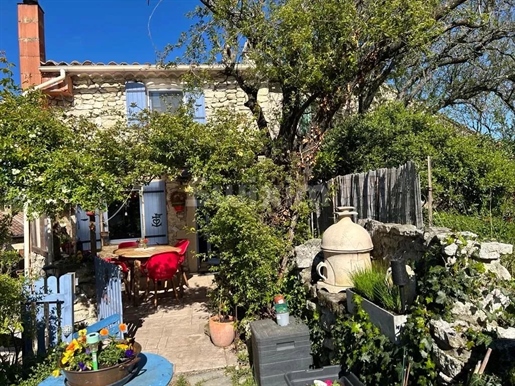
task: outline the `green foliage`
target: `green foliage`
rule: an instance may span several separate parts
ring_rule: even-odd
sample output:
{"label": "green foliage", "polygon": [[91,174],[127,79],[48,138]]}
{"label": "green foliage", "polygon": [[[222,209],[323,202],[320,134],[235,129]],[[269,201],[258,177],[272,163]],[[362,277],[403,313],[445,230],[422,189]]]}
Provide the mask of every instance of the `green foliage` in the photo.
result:
{"label": "green foliage", "polygon": [[222,293],[224,300],[234,306],[244,307],[250,315],[255,315],[270,303],[277,290],[277,268],[279,259],[284,250],[284,242],[275,229],[263,223],[258,205],[253,201],[241,196],[227,196],[220,200],[217,211],[203,229],[209,236],[208,240],[219,252],[220,262],[215,279],[217,286],[214,293]]}
{"label": "green foliage", "polygon": [[359,377],[361,381],[368,385],[381,384],[396,384],[399,379],[399,365],[403,363],[399,359],[400,352],[370,321],[366,312],[361,308],[359,296],[356,297],[357,309],[356,315],[351,317],[347,316],[340,317],[332,329],[332,334],[333,342],[336,353],[335,358],[341,365],[345,372],[351,371]]}
{"label": "green foliage", "polygon": [[341,122],[326,137],[321,151],[318,156],[317,171],[318,178],[327,179],[334,176],[386,167],[396,167],[412,159],[417,165],[423,192],[427,189],[427,155],[432,157],[433,190],[435,207],[443,210],[454,209],[462,213],[483,213],[491,208],[494,213],[502,213],[508,215],[513,212],[513,195],[515,191],[515,163],[509,151],[501,144],[485,136],[477,135],[460,128],[440,117],[429,114],[420,109],[406,108],[398,104],[390,103],[379,106],[368,114],[354,116]]}
{"label": "green foliage", "polygon": [[113,126],[102,128],[92,122],[94,117],[74,117],[59,109],[49,106],[46,97],[39,92],[33,91],[22,93],[8,80],[13,77],[6,59],[0,55],[0,66],[6,75],[4,88],[0,92],[0,152],[2,156],[0,163],[0,203],[21,208],[26,203],[30,213],[45,213],[49,215],[57,215],[71,206],[78,205],[88,209],[104,207],[105,203],[124,198],[125,190],[137,183],[143,183],[160,174],[162,169],[157,170],[156,165],[149,161],[150,148],[142,141],[136,128],[129,128],[122,118]]}
{"label": "green foliage", "polygon": [[[44,358],[40,358],[31,366],[27,366],[27,369],[20,368],[18,377],[16,378],[16,382],[11,383],[11,385],[24,386],[37,386],[43,381],[50,376],[52,372],[55,368],[55,364],[57,360],[56,353],[51,351],[48,356]],[[8,383],[1,383],[4,384],[10,384]]]}
{"label": "green foliage", "polygon": [[214,299],[228,311],[233,311],[238,305],[251,318],[267,310],[278,287],[280,259],[288,252],[289,244],[285,236],[288,226],[286,222],[274,223],[272,219],[277,215],[277,208],[281,203],[279,190],[285,179],[284,171],[269,159],[259,160],[259,156],[267,140],[244,116],[222,111],[213,116],[208,123],[204,125],[193,122],[187,110],[182,110],[174,115],[151,113],[147,117],[150,136],[149,140],[155,150],[155,160],[172,171],[187,167],[192,176],[191,191],[202,204],[198,209],[196,218],[201,233],[212,246],[214,255],[220,259],[216,277],[217,287],[213,293]]}
{"label": "green foliage", "polygon": [[400,294],[397,286],[388,283],[386,275],[387,271],[387,265],[374,261],[371,268],[359,270],[352,273],[351,278],[353,282],[355,291],[361,295],[385,309],[393,312],[400,313],[401,309]]}

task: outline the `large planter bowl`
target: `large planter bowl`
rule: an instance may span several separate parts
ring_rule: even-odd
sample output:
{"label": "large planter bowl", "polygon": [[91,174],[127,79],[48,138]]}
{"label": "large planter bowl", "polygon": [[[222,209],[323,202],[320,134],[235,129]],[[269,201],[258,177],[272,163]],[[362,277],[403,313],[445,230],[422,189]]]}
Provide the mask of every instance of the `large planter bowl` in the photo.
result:
{"label": "large planter bowl", "polygon": [[209,330],[211,339],[214,345],[218,347],[226,347],[230,345],[235,339],[234,319],[232,316],[229,316],[227,321],[219,322],[219,317],[216,315],[209,318]]}
{"label": "large planter bowl", "polygon": [[120,364],[98,370],[84,371],[74,371],[62,370],[67,382],[66,383],[67,386],[106,386],[113,385],[120,386],[125,384],[132,378],[133,374],[132,372],[140,358],[138,356],[141,352],[141,345],[136,342],[133,345],[135,355],[134,358]]}

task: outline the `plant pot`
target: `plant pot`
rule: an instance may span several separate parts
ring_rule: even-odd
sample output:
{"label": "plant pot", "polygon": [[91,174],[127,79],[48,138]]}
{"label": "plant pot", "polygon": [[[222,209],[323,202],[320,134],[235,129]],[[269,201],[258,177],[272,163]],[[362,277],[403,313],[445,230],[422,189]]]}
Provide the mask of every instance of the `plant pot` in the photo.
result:
{"label": "plant pot", "polygon": [[[408,315],[397,315],[389,311],[362,297],[363,299],[361,305],[363,309],[369,316],[371,322],[377,327],[378,327],[382,334],[386,335],[392,343],[399,344],[400,342],[400,334],[407,320]],[[357,294],[350,289],[346,289],[347,297],[347,308],[349,313],[354,314],[355,312],[355,305],[353,299]]]}
{"label": "plant pot", "polygon": [[220,316],[216,315],[209,318],[209,328],[211,339],[214,345],[218,347],[226,347],[230,345],[235,339],[234,319],[232,316],[229,316],[227,321],[219,322],[219,317]]}
{"label": "plant pot", "polygon": [[141,344],[134,342],[134,347],[135,357],[125,362],[110,367],[87,371],[74,371],[62,370],[63,373],[67,381],[66,386],[105,386],[114,385],[121,386],[128,382],[132,377],[134,368],[140,359],[138,356],[141,352]]}

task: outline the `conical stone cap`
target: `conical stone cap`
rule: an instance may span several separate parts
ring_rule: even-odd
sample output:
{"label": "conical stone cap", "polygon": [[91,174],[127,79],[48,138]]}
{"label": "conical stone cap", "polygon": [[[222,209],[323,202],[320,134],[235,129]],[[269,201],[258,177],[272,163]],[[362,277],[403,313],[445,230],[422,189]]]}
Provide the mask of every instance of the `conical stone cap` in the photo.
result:
{"label": "conical stone cap", "polygon": [[325,252],[348,254],[355,253],[367,252],[373,249],[373,246],[371,238],[368,232],[362,227],[352,221],[352,216],[358,213],[354,211],[355,207],[338,207],[336,213],[340,220],[328,228],[323,234],[322,238],[321,249]]}

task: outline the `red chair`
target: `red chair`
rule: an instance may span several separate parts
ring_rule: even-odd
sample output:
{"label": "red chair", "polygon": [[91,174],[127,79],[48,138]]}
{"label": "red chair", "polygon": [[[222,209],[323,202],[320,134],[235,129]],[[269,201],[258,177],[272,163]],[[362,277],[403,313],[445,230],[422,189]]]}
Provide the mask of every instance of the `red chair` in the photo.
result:
{"label": "red chair", "polygon": [[138,246],[138,242],[134,241],[129,241],[127,242],[122,242],[118,245],[118,249],[127,248],[137,248]]}
{"label": "red chair", "polygon": [[153,280],[154,284],[154,304],[157,308],[157,281],[162,281],[169,280],[171,283],[175,297],[179,299],[173,280],[180,267],[180,255],[175,252],[165,252],[152,255],[145,263],[141,265],[141,271],[147,278],[147,294],[148,292],[148,284],[149,280]]}
{"label": "red chair", "polygon": [[[118,259],[111,258],[107,258],[106,261],[119,266],[122,272],[124,284],[127,296],[130,300],[131,291],[130,290],[130,284],[128,280],[128,274],[130,269],[126,262],[122,258]],[[138,243],[134,241],[130,241],[128,242],[123,242],[118,245],[118,249],[129,248],[133,248],[138,247]]]}
{"label": "red chair", "polygon": [[[186,254],[190,241],[186,239],[179,239],[173,247],[180,248],[180,251],[176,252],[180,255],[181,260],[180,261],[180,268],[181,274],[180,272],[181,281],[183,280],[187,287],[189,287],[188,280],[186,274],[183,269],[183,262],[184,264]],[[181,284],[181,289],[182,287],[182,282]]]}

